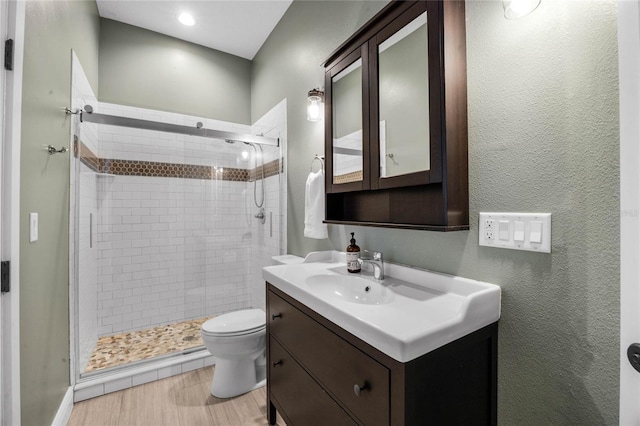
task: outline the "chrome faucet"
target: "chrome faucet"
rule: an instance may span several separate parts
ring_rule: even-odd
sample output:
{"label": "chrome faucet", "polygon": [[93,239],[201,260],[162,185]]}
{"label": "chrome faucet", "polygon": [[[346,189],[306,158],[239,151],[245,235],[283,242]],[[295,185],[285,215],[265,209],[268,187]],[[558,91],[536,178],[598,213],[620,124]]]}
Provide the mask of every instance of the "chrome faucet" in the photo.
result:
{"label": "chrome faucet", "polygon": [[383,254],[377,251],[363,250],[361,256],[357,261],[362,265],[366,263],[373,265],[373,275],[376,280],[384,280],[384,271]]}

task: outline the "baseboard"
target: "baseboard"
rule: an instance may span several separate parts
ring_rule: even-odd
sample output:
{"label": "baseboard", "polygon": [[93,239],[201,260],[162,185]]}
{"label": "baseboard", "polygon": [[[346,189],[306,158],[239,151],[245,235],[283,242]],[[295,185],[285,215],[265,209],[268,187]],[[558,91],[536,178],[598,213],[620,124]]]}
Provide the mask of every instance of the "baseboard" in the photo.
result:
{"label": "baseboard", "polygon": [[73,388],[69,387],[66,392],[64,397],[59,407],[55,417],[52,423],[52,426],[66,426],[71,415],[73,407]]}

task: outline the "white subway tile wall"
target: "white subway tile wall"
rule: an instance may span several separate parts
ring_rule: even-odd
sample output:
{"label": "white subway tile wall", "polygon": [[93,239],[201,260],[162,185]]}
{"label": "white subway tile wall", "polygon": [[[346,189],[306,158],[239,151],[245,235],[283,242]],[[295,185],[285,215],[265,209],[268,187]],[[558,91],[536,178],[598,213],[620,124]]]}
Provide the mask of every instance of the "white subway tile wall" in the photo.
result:
{"label": "white subway tile wall", "polygon": [[98,264],[98,316],[100,336],[218,314],[250,306],[247,275],[251,241],[245,241],[248,231],[246,213],[242,195],[248,183],[239,182],[156,177],[116,176],[101,181],[99,188],[102,206],[98,234],[99,257]]}
{"label": "white subway tile wall", "polygon": [[[101,207],[98,219],[98,337],[196,318],[207,317],[254,306],[251,295],[257,286],[251,286],[265,264],[263,258],[270,259],[268,245],[256,238],[258,221],[254,219],[253,182],[121,175],[101,178],[98,184],[98,196]],[[241,143],[229,144],[216,140],[111,126],[100,126],[99,156],[104,158],[202,165],[211,167],[252,169],[261,163],[252,147]],[[151,113],[131,108],[99,104],[100,112],[172,122],[185,125],[202,121],[205,127],[242,133],[252,133],[251,127],[160,112]],[[271,218],[276,213],[277,230],[282,216],[278,195],[281,189],[276,184],[275,193],[265,206],[271,209]],[[263,147],[264,159],[276,159],[281,155],[278,147]],[[277,235],[276,243],[282,242],[271,224],[270,235]],[[256,185],[258,201],[262,183],[261,179]],[[279,184],[279,176],[272,179]]]}

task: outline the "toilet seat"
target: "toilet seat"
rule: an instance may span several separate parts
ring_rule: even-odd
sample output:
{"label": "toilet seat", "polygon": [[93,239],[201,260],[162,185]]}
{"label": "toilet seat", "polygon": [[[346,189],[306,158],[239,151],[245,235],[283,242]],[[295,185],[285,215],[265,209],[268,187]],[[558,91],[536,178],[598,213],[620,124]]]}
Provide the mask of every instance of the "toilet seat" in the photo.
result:
{"label": "toilet seat", "polygon": [[227,313],[208,320],[203,324],[201,330],[203,334],[214,336],[238,336],[256,333],[266,329],[266,316],[264,311],[260,309],[247,309],[238,311]]}

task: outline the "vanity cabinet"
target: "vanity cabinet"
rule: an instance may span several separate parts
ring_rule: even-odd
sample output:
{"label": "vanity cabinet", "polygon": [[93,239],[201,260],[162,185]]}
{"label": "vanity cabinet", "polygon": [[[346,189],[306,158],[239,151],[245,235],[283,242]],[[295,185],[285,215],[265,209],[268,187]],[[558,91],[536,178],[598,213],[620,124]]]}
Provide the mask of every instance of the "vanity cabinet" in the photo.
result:
{"label": "vanity cabinet", "polygon": [[277,409],[288,426],[303,425],[474,425],[495,425],[497,420],[496,411],[497,382],[497,322],[409,362],[402,363],[386,355],[343,329],[267,282],[267,391],[269,424],[275,424]]}
{"label": "vanity cabinet", "polygon": [[445,231],[469,229],[468,198],[465,2],[456,0],[418,1],[393,1],[330,55],[325,64],[325,89],[326,223],[332,223]]}

